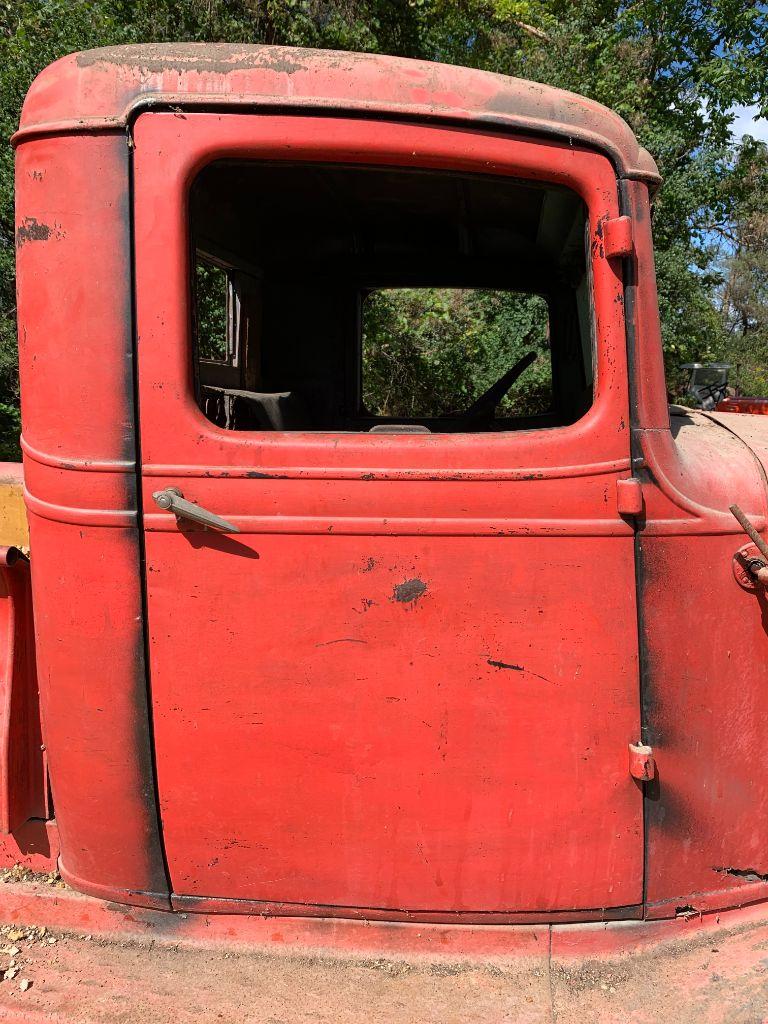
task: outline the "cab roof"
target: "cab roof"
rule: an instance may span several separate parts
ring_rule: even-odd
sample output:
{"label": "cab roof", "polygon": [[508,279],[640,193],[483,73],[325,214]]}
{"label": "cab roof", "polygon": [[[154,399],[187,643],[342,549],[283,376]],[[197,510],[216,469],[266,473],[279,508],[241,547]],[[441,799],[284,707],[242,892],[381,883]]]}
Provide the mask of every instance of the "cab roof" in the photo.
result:
{"label": "cab roof", "polygon": [[393,116],[502,126],[594,146],[610,154],[620,176],[645,180],[654,187],[661,180],[652,156],[639,145],[627,123],[609,109],[587,98],[542,84],[473,69],[390,56],[260,45],[195,43],[191,44],[146,44],[102,48],[71,54],[46,67],[34,81],[25,99],[15,145],[30,135],[72,133],[125,128],[140,110],[172,106],[204,108],[260,107],[359,114],[366,116]]}

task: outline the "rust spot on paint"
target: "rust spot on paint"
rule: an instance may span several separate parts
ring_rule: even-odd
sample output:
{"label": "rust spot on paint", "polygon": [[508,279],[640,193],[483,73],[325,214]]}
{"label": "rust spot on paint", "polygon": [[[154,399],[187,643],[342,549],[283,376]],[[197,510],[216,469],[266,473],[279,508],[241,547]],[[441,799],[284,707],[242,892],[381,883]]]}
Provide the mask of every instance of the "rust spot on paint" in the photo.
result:
{"label": "rust spot on paint", "polygon": [[604,242],[603,244],[604,231],[603,224],[608,218],[604,215],[599,218],[595,230],[595,236],[592,241],[591,250],[593,257],[597,256],[599,253],[600,258],[604,258]]}
{"label": "rust spot on paint", "polygon": [[768,873],[762,873],[757,871],[753,868],[746,868],[744,869],[732,867],[716,867],[712,869],[716,872],[732,876],[742,879],[749,882],[768,882]]}
{"label": "rust spot on paint", "polygon": [[691,905],[683,905],[675,908],[675,917],[681,917],[688,918],[699,915],[701,912]]}
{"label": "rust spot on paint", "polygon": [[39,221],[33,217],[29,217],[24,219],[17,229],[16,236],[17,247],[20,249],[28,242],[37,241],[47,241],[53,234],[56,237],[63,237],[63,232],[57,227],[52,228],[48,225]]}
{"label": "rust spot on paint", "polygon": [[418,579],[410,579],[396,586],[393,592],[393,600],[402,603],[414,603],[427,591],[427,585],[422,581]]}

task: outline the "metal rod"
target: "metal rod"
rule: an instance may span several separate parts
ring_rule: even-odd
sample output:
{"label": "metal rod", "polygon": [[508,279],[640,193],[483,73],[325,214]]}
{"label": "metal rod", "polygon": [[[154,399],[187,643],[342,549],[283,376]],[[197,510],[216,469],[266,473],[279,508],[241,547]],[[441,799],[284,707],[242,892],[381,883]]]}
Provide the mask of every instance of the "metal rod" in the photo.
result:
{"label": "metal rod", "polygon": [[728,508],[744,531],[749,537],[761,553],[768,563],[768,544],[760,535],[752,524],[747,518],[744,513],[737,504],[732,504]]}

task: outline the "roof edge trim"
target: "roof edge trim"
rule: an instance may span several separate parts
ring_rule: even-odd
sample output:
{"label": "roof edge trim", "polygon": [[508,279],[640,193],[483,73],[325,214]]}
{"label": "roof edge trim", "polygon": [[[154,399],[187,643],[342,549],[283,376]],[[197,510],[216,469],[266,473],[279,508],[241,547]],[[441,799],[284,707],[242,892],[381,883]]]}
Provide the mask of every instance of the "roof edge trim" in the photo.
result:
{"label": "roof edge trim", "polygon": [[569,124],[512,114],[495,113],[456,107],[436,108],[431,105],[428,109],[412,104],[347,100],[342,102],[314,97],[310,100],[305,97],[266,96],[262,94],[229,94],[225,96],[187,97],[172,92],[164,93],[159,91],[138,95],[120,114],[108,117],[89,117],[28,124],[18,129],[9,140],[14,148],[33,138],[44,136],[126,132],[134,120],[143,113],[159,108],[216,112],[248,109],[275,112],[287,112],[312,116],[314,112],[342,116],[368,116],[383,120],[389,117],[407,118],[419,122],[456,122],[518,131],[587,145],[607,154],[612,160],[621,178],[645,181],[653,191],[661,184],[661,177],[651,156],[639,146],[640,155],[647,158],[633,165],[626,160],[626,154],[605,135]]}

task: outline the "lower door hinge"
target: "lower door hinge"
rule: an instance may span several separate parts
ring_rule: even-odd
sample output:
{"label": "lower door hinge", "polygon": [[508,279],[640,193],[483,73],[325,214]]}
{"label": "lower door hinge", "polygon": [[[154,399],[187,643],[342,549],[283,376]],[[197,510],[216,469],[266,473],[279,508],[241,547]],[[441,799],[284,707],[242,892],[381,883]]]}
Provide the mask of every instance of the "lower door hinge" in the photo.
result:
{"label": "lower door hinge", "polygon": [[620,515],[635,516],[641,515],[643,511],[643,500],[642,485],[637,478],[631,477],[624,479],[618,479],[617,484],[617,510]]}
{"label": "lower door hinge", "polygon": [[648,782],[654,779],[656,772],[656,766],[653,747],[640,743],[629,743],[629,772],[632,777],[643,782]]}

